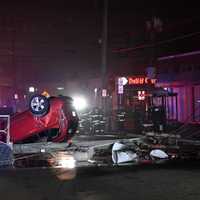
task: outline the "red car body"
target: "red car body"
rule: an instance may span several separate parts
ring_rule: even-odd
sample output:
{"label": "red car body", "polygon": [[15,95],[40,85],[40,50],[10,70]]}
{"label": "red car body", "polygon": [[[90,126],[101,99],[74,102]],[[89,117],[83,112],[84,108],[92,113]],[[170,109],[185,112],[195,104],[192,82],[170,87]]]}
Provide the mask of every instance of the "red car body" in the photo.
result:
{"label": "red car body", "polygon": [[[78,118],[76,112],[71,109],[63,98],[55,97],[53,98],[49,98],[49,108],[47,113],[43,116],[38,116],[33,114],[30,110],[30,109],[23,112],[15,115],[11,118],[10,129],[10,133],[11,141],[14,143],[20,142],[37,135],[43,133],[47,133],[49,130],[49,132],[54,129],[58,131],[56,135],[56,136],[51,137],[51,141],[56,142],[62,142],[62,141],[70,139],[73,135],[78,125]],[[73,131],[69,131],[70,127],[73,127]]]}

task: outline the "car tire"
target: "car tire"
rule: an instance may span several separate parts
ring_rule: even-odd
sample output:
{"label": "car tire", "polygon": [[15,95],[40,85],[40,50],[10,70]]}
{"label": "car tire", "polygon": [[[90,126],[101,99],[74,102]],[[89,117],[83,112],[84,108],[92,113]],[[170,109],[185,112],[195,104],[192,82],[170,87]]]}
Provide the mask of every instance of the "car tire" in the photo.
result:
{"label": "car tire", "polygon": [[49,110],[50,105],[49,101],[45,96],[41,95],[35,95],[31,97],[29,104],[29,108],[32,114],[38,116],[43,116],[47,114]]}

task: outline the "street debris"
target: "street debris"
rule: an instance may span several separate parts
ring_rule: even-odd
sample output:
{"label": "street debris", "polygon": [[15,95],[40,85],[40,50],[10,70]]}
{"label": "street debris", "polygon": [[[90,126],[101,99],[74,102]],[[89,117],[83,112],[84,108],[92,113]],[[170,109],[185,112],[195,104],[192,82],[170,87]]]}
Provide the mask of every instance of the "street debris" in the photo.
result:
{"label": "street debris", "polygon": [[[100,140],[94,141],[77,141],[71,146],[66,145],[66,143],[45,143],[23,144],[17,144],[13,145],[13,153],[10,149],[10,155],[3,153],[4,157],[0,154],[0,161],[10,159],[10,163],[14,162],[13,166],[19,168],[30,167],[57,167],[59,162],[61,166],[65,166],[76,161],[76,167],[101,166],[116,166],[150,164],[159,164],[169,162],[177,161],[200,160],[200,141],[183,139],[179,135],[155,133],[150,132],[143,135],[127,139]],[[58,155],[66,155],[67,160],[61,162],[57,160]],[[6,146],[0,149],[0,153],[4,151],[8,147]],[[72,156],[74,160],[67,159]],[[12,159],[12,152],[14,155],[14,159]],[[4,165],[8,161],[3,161]],[[7,145],[2,143],[1,143],[3,145]]]}
{"label": "street debris", "polygon": [[159,159],[167,159],[168,157],[168,155],[163,151],[159,149],[154,149],[156,150],[152,150],[150,153],[150,155],[152,158]]}
{"label": "street debris", "polygon": [[135,161],[139,160],[138,159],[138,155],[135,152],[130,149],[128,149],[126,145],[119,142],[115,142],[113,145],[112,150],[112,157],[113,163],[118,164],[126,162]]}
{"label": "street debris", "polygon": [[113,165],[111,166],[120,165],[127,165],[134,164],[132,165],[145,164],[153,164],[164,163],[173,161],[194,160],[200,160],[200,141],[195,141],[182,139],[179,135],[159,134],[153,133],[149,133],[144,136],[137,138],[128,139],[124,139],[116,141],[109,145],[103,147],[99,146],[98,147],[94,147],[93,152],[94,152],[92,156],[89,160],[89,162],[100,166],[103,165]]}

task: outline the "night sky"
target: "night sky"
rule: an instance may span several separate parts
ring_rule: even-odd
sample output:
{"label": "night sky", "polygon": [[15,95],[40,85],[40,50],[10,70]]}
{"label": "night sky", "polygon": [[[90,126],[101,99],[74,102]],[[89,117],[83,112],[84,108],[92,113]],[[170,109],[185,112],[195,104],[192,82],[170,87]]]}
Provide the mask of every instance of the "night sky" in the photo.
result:
{"label": "night sky", "polygon": [[[101,38],[102,28],[102,0],[66,1],[44,1],[22,1],[2,3],[0,9],[0,73],[6,75],[13,76],[14,66],[17,70],[19,80],[28,81],[41,81],[54,81],[63,80],[67,78],[75,79],[81,77],[95,77],[99,75],[101,70],[101,45],[99,42]],[[156,41],[162,41],[188,34],[200,31],[199,25],[200,21],[199,8],[196,1],[190,1],[186,3],[183,1],[167,1],[158,3],[154,1],[109,0],[108,15],[108,68],[109,74],[124,66],[131,67],[136,61],[140,62],[146,58],[149,50],[145,48],[140,48],[134,51],[130,51],[123,53],[113,53],[113,50],[117,50],[123,48],[132,48],[149,43],[148,36],[145,26],[147,20],[151,20],[152,16],[158,16],[163,22],[162,32],[158,33]],[[167,43],[158,47],[158,56],[165,55],[181,52],[186,52],[198,49],[199,34],[192,37]]]}

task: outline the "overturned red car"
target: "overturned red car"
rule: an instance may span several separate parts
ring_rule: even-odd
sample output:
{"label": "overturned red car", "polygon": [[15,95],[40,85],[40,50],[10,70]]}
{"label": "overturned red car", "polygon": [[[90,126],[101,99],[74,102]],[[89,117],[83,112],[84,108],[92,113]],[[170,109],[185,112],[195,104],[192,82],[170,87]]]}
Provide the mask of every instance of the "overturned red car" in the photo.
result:
{"label": "overturned red car", "polygon": [[30,100],[29,109],[21,113],[19,113],[11,117],[10,126],[10,137],[12,142],[14,143],[33,142],[44,138],[48,141],[58,142],[69,141],[73,136],[76,132],[78,127],[78,121],[79,121],[76,110],[73,106],[73,99],[65,96],[51,97],[48,98],[42,95],[34,95]]}

